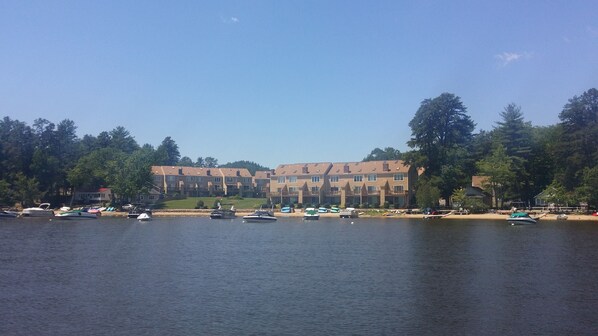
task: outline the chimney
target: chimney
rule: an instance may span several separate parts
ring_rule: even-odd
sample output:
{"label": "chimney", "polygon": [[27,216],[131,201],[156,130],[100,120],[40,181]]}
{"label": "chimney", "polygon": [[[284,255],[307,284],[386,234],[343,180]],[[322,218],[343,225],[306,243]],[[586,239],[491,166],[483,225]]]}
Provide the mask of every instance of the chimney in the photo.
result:
{"label": "chimney", "polygon": [[304,174],[308,174],[308,168],[307,166],[303,166],[302,169],[302,173]]}
{"label": "chimney", "polygon": [[179,175],[183,175],[183,168],[182,167],[178,169],[178,173]]}
{"label": "chimney", "polygon": [[383,171],[390,171],[389,166],[390,165],[386,162],[384,162],[383,165]]}
{"label": "chimney", "polygon": [[208,169],[206,172],[206,174],[207,176],[211,176],[211,170]]}
{"label": "chimney", "polygon": [[349,169],[349,165],[347,164],[345,164],[344,167],[343,172],[346,173],[350,173]]}
{"label": "chimney", "polygon": [[236,176],[241,176],[240,172],[238,169],[236,172]]}

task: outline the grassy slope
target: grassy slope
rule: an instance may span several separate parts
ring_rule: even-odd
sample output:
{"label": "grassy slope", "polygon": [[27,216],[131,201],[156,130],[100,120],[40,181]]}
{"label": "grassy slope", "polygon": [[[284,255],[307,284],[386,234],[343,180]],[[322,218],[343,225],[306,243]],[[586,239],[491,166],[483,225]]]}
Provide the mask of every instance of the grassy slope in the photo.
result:
{"label": "grassy slope", "polygon": [[189,198],[178,200],[168,200],[156,206],[156,208],[163,209],[194,209],[200,199],[204,202],[204,206],[208,208],[212,208],[216,200],[219,200],[223,208],[228,209],[233,205],[237,209],[257,209],[268,201],[264,198],[249,198],[241,199],[217,197],[187,197]]}

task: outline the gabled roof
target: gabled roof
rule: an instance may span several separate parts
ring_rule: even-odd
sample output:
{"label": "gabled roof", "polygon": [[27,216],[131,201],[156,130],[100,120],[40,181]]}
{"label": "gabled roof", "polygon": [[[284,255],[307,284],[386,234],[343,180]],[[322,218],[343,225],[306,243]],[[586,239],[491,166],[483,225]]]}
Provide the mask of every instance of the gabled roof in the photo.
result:
{"label": "gabled roof", "polygon": [[285,176],[318,175],[327,174],[333,164],[329,162],[321,162],[319,163],[307,163],[285,164],[279,165],[275,170],[275,176]]}
{"label": "gabled roof", "polygon": [[[237,176],[244,177],[252,177],[248,169],[244,168],[202,168],[196,167],[174,166],[152,166],[151,169],[152,174],[157,175],[162,175],[173,176],[177,175],[184,176],[206,176],[233,177]],[[208,176],[208,170],[210,173]]]}
{"label": "gabled roof", "polygon": [[211,175],[215,175],[216,168],[202,168],[194,167],[172,166],[152,166],[151,168],[152,174],[157,175],[167,175],[171,176],[175,175],[194,176],[208,176],[207,173],[208,170],[211,170]]}
{"label": "gabled roof", "polygon": [[332,167],[330,170],[329,174],[334,175],[340,175],[347,174],[345,175],[366,174],[380,174],[409,173],[410,165],[405,164],[405,162],[401,160],[385,160],[383,161],[351,162],[341,162],[333,163]]}
{"label": "gabled roof", "polygon": [[257,179],[270,179],[271,175],[272,175],[272,171],[270,170],[266,170],[268,171],[256,171],[254,177]]}
{"label": "gabled roof", "polygon": [[247,168],[217,168],[221,175],[225,177],[244,177],[251,178],[252,176]]}

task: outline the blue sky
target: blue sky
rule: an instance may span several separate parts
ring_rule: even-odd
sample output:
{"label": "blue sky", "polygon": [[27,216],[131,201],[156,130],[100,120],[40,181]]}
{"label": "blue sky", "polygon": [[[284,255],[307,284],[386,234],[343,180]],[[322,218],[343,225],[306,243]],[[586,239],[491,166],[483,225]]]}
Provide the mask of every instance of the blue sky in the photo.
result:
{"label": "blue sky", "polygon": [[281,163],[333,161],[359,161],[376,147],[394,147],[406,152],[411,132],[408,124],[424,99],[437,97],[445,91],[459,96],[479,129],[491,130],[505,106],[511,103],[519,104],[526,119],[534,125],[550,125],[558,122],[558,114],[570,98],[598,85],[598,1],[148,1],[38,1],[2,0],[0,10],[0,115],[31,123],[40,116],[56,123],[67,118],[76,122],[79,137],[124,126],[141,145],[147,143],[157,147],[166,136],[173,137],[182,154],[194,160],[199,156],[217,158],[220,163],[247,159],[272,168]]}

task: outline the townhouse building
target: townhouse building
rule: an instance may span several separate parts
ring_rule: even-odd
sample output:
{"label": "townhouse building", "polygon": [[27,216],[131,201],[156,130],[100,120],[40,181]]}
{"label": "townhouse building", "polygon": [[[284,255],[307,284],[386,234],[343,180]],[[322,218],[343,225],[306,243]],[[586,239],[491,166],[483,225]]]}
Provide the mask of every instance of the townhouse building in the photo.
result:
{"label": "townhouse building", "polygon": [[270,195],[274,203],[285,204],[334,204],[343,207],[348,205],[357,206],[365,204],[376,206],[380,206],[387,202],[397,207],[405,207],[410,205],[414,197],[415,185],[418,175],[418,170],[414,167],[406,164],[401,160],[387,160],[386,161],[319,163],[282,164],[277,167],[271,177],[270,186]]}
{"label": "townhouse building", "polygon": [[255,194],[255,197],[266,198],[270,198],[270,179],[273,172],[272,170],[266,170],[264,171],[256,171],[254,175],[253,181],[254,181],[253,185]]}
{"label": "townhouse building", "polygon": [[168,195],[178,194],[191,197],[206,196],[233,196],[237,195],[241,196],[250,197],[254,197],[253,178],[247,169],[243,168],[205,168],[173,166],[152,166],[153,182],[157,189],[162,193]]}

